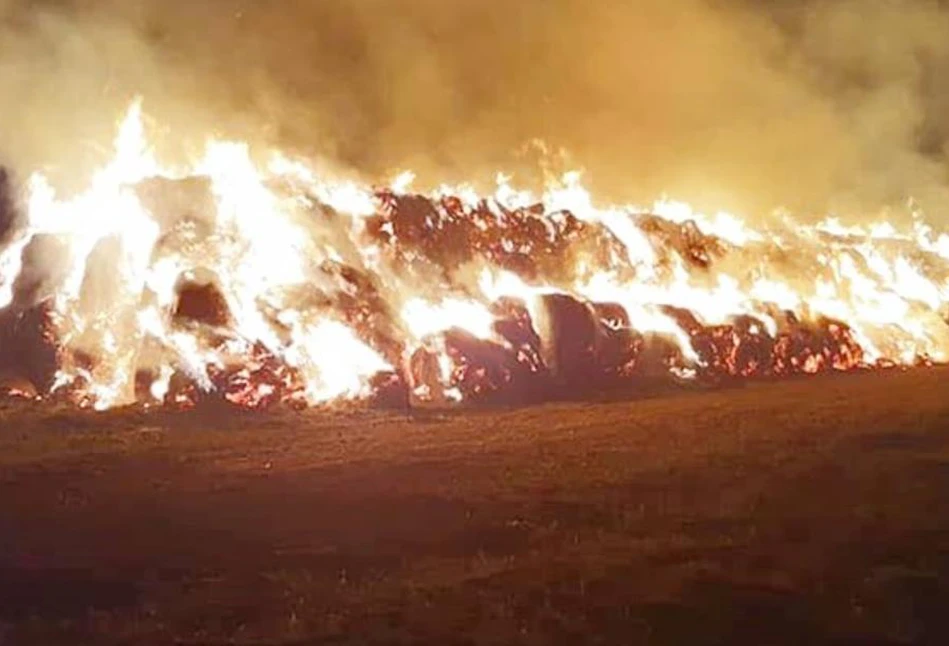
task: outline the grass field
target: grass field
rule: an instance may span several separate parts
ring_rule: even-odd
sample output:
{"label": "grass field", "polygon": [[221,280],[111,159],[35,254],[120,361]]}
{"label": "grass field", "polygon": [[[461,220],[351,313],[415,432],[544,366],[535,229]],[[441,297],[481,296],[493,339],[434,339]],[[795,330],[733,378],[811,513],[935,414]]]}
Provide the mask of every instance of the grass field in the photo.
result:
{"label": "grass field", "polygon": [[949,644],[949,370],[927,369],[759,384],[725,391],[659,396],[627,403],[553,405],[514,411],[406,415],[361,411],[243,414],[206,411],[181,414],[122,411],[96,416],[11,401],[0,408],[0,644],[510,644],[806,645],[815,644]]}

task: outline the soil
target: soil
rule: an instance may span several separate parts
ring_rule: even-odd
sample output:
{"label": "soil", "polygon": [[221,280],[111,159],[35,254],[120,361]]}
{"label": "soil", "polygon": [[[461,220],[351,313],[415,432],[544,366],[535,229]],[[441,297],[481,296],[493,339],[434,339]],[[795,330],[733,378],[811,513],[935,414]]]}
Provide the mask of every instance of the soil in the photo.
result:
{"label": "soil", "polygon": [[179,413],[132,410],[89,414],[21,400],[0,403],[0,644],[64,644],[644,644],[673,645],[948,644],[949,635],[949,370],[936,368],[805,379],[707,392],[660,394],[639,401],[556,404],[517,410],[393,413],[354,410],[248,413],[219,409]]}

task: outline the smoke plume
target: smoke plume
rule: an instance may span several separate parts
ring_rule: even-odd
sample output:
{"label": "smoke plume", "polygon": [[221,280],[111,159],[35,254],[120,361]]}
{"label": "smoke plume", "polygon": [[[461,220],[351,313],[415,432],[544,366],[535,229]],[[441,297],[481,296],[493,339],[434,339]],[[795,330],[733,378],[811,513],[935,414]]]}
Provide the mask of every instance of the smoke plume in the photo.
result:
{"label": "smoke plume", "polygon": [[3,89],[0,156],[19,176],[41,167],[60,185],[76,184],[106,156],[114,122],[133,95],[143,95],[161,154],[188,155],[210,134],[283,147],[378,181],[408,167],[430,181],[485,181],[502,169],[520,177],[565,150],[565,165],[586,169],[588,182],[609,199],[647,201],[665,193],[710,208],[730,208],[748,214],[784,206],[798,211],[868,213],[915,198],[934,220],[949,209],[946,155],[949,138],[949,13],[939,2],[922,0],[745,1],[741,0],[452,0],[162,0],[0,0],[0,85]]}

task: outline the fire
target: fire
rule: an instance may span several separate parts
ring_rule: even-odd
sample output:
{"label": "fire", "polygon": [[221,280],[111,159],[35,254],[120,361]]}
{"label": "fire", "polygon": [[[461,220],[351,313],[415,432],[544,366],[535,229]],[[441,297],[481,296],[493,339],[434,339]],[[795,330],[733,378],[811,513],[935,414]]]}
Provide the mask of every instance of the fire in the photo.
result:
{"label": "fire", "polygon": [[936,231],[918,213],[909,231],[885,222],[856,228],[831,217],[814,226],[786,217],[764,230],[732,214],[702,215],[683,203],[667,200],[643,207],[600,205],[581,183],[580,173],[568,173],[539,196],[517,189],[501,174],[494,195],[480,197],[472,188],[443,186],[427,196],[413,191],[410,172],[379,188],[322,177],[305,161],[275,153],[261,160],[242,142],[209,141],[202,157],[184,168],[163,165],[151,150],[139,100],[119,124],[112,157],[80,195],[64,197],[39,173],[27,181],[23,223],[0,249],[0,362],[50,396],[101,409],[130,404],[191,406],[204,399],[217,399],[252,409],[283,402],[308,407],[343,399],[402,399],[526,401],[600,389],[631,388],[650,379],[745,378],[949,361],[949,234]]}

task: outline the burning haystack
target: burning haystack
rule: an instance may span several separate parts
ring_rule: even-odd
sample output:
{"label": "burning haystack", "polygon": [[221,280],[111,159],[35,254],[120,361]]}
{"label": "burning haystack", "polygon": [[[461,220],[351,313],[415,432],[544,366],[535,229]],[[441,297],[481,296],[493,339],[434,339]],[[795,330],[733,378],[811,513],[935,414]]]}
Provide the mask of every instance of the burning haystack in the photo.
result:
{"label": "burning haystack", "polygon": [[467,187],[446,188],[424,195],[410,191],[404,177],[385,189],[322,181],[306,164],[277,155],[259,164],[240,143],[211,142],[203,159],[186,169],[165,169],[149,151],[137,104],[121,124],[114,160],[98,173],[86,192],[63,199],[42,176],[31,177],[22,204],[15,207],[4,175],[0,227],[0,388],[20,395],[62,399],[98,409],[133,403],[190,407],[208,398],[256,409],[280,403],[306,407],[349,398],[400,406],[408,402],[521,403],[606,392],[631,392],[654,380],[720,381],[945,361],[949,356],[949,234],[938,235],[920,219],[906,232],[884,225],[849,229],[834,220],[808,226],[788,220],[767,230],[755,230],[728,213],[707,218],[678,203],[662,202],[649,209],[598,207],[572,174],[539,197],[515,191],[501,178],[496,195],[480,197]]}

